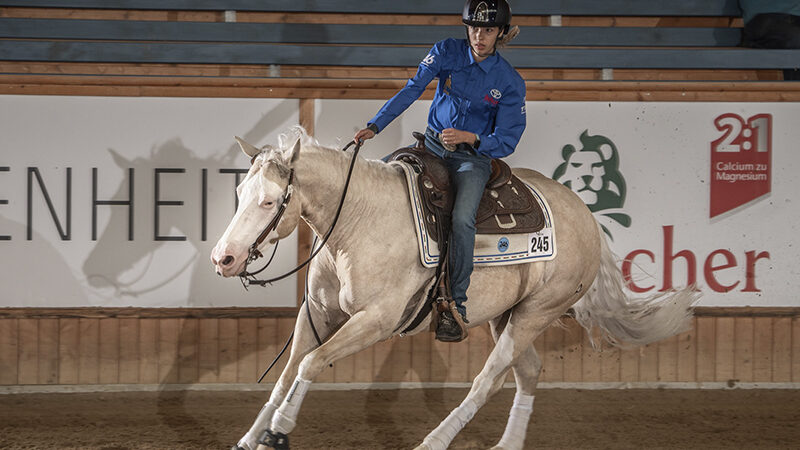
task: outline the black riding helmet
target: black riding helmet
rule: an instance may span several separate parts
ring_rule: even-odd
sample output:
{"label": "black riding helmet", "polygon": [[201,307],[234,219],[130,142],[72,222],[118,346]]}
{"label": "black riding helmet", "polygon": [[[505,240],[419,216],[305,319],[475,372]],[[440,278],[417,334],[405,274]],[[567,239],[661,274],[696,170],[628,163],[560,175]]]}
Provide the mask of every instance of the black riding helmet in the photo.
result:
{"label": "black riding helmet", "polygon": [[469,25],[479,27],[498,27],[504,36],[509,30],[511,17],[512,16],[510,7],[506,0],[467,0],[464,5],[462,16],[462,21],[465,25]]}

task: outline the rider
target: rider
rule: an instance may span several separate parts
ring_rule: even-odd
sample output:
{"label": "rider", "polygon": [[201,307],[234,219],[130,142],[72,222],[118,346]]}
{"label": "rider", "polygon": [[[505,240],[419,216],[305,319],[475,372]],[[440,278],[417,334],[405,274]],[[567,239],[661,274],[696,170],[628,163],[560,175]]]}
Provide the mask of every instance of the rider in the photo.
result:
{"label": "rider", "polygon": [[[485,186],[491,173],[491,159],[507,156],[514,151],[526,126],[525,107],[526,88],[522,77],[496,50],[497,46],[507,44],[517,33],[516,27],[509,34],[511,11],[506,0],[466,0],[461,18],[466,27],[467,39],[446,39],[436,43],[420,64],[416,74],[355,136],[355,142],[371,139],[420,97],[429,83],[435,78],[439,79],[434,99],[429,112],[425,141],[426,149],[443,160],[449,171],[455,195],[449,244],[450,290],[457,309],[464,323],[468,323],[465,305],[470,276],[473,269],[476,212]],[[466,329],[447,311],[441,314],[437,339],[457,342],[466,336]]]}

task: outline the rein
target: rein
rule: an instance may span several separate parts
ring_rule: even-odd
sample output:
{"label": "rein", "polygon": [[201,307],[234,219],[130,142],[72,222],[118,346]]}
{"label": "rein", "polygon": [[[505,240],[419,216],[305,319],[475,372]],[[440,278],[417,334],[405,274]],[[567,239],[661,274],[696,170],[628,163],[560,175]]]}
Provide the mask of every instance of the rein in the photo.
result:
{"label": "rein", "polygon": [[324,246],[334,229],[340,215],[348,190],[358,152],[362,146],[362,142],[351,141],[341,151],[345,151],[355,144],[345,183],[339,204],[333,221],[320,244],[306,260],[285,274],[266,280],[257,279],[256,276],[271,264],[272,258],[259,270],[252,272],[247,271],[248,265],[264,255],[257,249],[277,226],[291,199],[294,188],[293,187],[294,169],[290,169],[289,181],[279,209],[276,215],[264,229],[250,247],[248,257],[245,263],[245,267],[239,275],[241,281],[246,290],[251,285],[258,285],[262,287],[290,276],[296,273],[310,263]]}
{"label": "rein", "polygon": [[[274,258],[277,247],[278,241],[268,262],[260,269],[254,272],[247,272],[247,265],[264,255],[257,249],[275,228],[284,213],[293,193],[293,181],[294,169],[290,170],[289,182],[278,211],[275,216],[259,235],[250,248],[244,269],[239,276],[245,290],[250,285],[258,285],[262,287],[287,277],[297,272],[310,263],[323,247],[332,233],[340,215],[348,190],[357,155],[363,143],[352,141],[341,150],[345,151],[350,147],[355,144],[353,155],[349,167],[347,176],[340,201],[332,223],[319,246],[312,246],[313,250],[309,257],[295,268],[280,276],[266,280],[260,280],[254,277],[268,267]],[[318,345],[322,346],[322,341],[313,323],[310,312],[307,291],[307,273],[306,275],[306,293],[304,293],[304,301],[310,326]],[[293,331],[283,348],[256,382],[260,383],[277,362],[287,349],[294,335]],[[255,160],[254,156],[251,165]]]}

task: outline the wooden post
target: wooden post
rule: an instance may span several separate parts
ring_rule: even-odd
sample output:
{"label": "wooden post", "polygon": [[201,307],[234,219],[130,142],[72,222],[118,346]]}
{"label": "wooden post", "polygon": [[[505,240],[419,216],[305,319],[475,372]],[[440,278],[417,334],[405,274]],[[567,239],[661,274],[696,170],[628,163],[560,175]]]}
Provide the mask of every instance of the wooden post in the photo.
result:
{"label": "wooden post", "polygon": [[[309,98],[304,98],[299,100],[299,120],[300,124],[310,136],[314,136],[315,114],[315,99]],[[313,233],[304,221],[300,221],[297,228],[298,238],[297,259],[298,263],[302,263],[310,255],[311,247],[313,240]],[[302,304],[305,287],[305,282],[307,271],[307,267],[300,270],[297,274],[297,303],[298,307]]]}

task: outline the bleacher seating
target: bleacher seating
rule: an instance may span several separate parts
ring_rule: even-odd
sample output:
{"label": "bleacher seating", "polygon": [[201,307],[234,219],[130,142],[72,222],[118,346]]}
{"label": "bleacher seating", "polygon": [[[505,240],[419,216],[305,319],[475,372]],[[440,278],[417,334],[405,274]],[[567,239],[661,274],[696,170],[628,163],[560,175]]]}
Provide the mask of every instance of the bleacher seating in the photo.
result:
{"label": "bleacher seating", "polygon": [[[272,78],[368,78],[390,80],[407,78],[433,43],[448,36],[464,36],[458,13],[463,0],[405,0],[373,0],[369,2],[350,0],[95,0],[0,0],[0,63],[6,76],[64,75],[52,65],[81,63],[87,69],[83,75],[115,75],[107,72],[91,69],[90,65],[120,65],[119,76],[135,65],[138,75],[187,76],[179,70],[164,71],[163,66],[179,67],[189,65],[217,68],[209,76],[229,75],[235,67],[267,67]],[[741,20],[736,0],[675,1],[637,0],[548,0],[510,2],[522,33],[503,53],[528,79],[705,81],[779,79],[779,69],[800,67],[800,50],[758,50],[739,47]],[[203,20],[190,15],[177,21],[171,12],[210,13]],[[167,19],[149,20],[146,11],[167,11]],[[264,76],[265,72],[252,69],[247,76]],[[332,68],[342,69],[345,76],[333,76]],[[123,11],[123,16],[110,16],[109,11]],[[310,84],[297,83],[294,87],[305,88]],[[40,64],[38,73],[29,64]],[[163,68],[149,72],[146,67]]]}
{"label": "bleacher seating", "polygon": [[[435,2],[427,0],[405,0],[401,2],[390,0],[372,0],[368,2],[349,0],[296,0],[289,2],[281,0],[71,0],[8,0],[0,3],[3,6],[31,7],[121,9],[130,10],[199,10],[222,11],[228,10],[247,11],[341,13],[422,14],[452,14],[464,5],[462,0],[442,0]],[[642,0],[606,0],[601,2],[594,0],[538,0],[534,1],[510,0],[515,15],[580,15],[601,16],[606,15],[659,16],[736,16],[740,14],[737,0],[673,0],[669,2],[661,2]]]}

